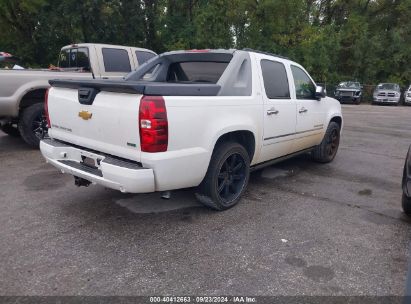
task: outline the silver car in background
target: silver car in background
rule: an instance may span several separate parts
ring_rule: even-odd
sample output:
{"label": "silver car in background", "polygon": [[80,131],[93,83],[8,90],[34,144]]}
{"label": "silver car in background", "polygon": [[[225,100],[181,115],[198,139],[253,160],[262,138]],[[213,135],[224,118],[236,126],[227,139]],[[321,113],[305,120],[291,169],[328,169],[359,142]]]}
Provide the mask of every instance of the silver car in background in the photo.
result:
{"label": "silver car in background", "polygon": [[405,104],[410,105],[411,105],[411,84],[406,91],[404,93],[404,100]]}
{"label": "silver car in background", "polygon": [[373,96],[373,104],[393,104],[398,105],[400,101],[401,96],[401,92],[400,87],[398,84],[394,83],[381,83],[380,82],[374,91]]}

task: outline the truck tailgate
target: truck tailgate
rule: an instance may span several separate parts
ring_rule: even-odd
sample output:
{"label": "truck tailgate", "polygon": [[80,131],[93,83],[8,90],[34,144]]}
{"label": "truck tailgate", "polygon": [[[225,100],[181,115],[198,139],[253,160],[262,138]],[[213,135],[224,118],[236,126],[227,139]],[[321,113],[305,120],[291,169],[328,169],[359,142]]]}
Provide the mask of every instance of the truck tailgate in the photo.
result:
{"label": "truck tailgate", "polygon": [[78,89],[58,87],[53,87],[49,90],[48,103],[48,109],[51,127],[48,134],[53,138],[83,147],[124,158],[136,161],[140,161],[141,152],[138,121],[139,117],[139,104],[142,95],[103,91],[99,92],[95,97],[94,101],[89,105],[79,103]]}

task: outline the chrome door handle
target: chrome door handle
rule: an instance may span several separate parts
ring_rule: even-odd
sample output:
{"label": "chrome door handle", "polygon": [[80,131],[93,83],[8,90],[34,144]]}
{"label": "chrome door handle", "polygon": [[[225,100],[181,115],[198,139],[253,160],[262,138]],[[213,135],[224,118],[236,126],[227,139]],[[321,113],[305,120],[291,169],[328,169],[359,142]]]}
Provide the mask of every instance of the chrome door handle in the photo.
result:
{"label": "chrome door handle", "polygon": [[275,115],[279,113],[279,111],[274,108],[271,108],[267,110],[267,115],[271,115],[275,114]]}
{"label": "chrome door handle", "polygon": [[306,108],[302,107],[299,111],[299,113],[304,113],[309,111],[306,109]]}

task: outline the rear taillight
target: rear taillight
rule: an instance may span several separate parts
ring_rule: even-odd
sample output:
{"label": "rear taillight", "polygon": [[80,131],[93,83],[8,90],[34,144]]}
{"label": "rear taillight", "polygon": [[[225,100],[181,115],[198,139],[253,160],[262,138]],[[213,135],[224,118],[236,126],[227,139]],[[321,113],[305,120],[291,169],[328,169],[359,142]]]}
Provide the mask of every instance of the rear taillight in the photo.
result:
{"label": "rear taillight", "polygon": [[164,99],[160,96],[143,96],[140,101],[139,116],[139,123],[140,137],[141,151],[146,152],[162,152],[167,151],[168,141],[168,126],[167,113]]}
{"label": "rear taillight", "polygon": [[49,89],[47,89],[45,94],[44,109],[45,115],[47,122],[47,127],[50,128],[51,128],[51,124],[49,115],[48,106],[48,99]]}

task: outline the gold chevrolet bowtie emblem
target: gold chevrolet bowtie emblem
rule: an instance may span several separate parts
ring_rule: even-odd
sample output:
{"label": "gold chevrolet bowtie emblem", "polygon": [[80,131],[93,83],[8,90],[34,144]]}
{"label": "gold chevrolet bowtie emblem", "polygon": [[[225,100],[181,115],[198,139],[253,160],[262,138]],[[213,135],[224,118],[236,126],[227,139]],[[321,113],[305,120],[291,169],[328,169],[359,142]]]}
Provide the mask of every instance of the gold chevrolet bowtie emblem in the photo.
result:
{"label": "gold chevrolet bowtie emblem", "polygon": [[80,111],[78,114],[78,116],[85,120],[91,119],[92,115],[93,114],[87,111]]}

